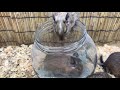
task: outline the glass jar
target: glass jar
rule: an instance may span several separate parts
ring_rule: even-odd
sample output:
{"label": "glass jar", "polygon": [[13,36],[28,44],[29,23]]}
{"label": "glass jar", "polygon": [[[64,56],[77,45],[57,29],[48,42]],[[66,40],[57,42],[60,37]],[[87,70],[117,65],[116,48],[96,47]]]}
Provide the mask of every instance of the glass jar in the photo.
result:
{"label": "glass jar", "polygon": [[96,66],[97,60],[97,56],[96,47],[93,41],[89,35],[87,33],[85,25],[78,20],[73,28],[73,30],[69,34],[65,36],[65,40],[61,41],[59,39],[55,33],[54,32],[54,24],[52,20],[48,20],[40,26],[40,27],[35,33],[35,39],[34,44],[32,50],[32,64],[35,70],[40,78],[85,78],[92,74],[94,71]]}

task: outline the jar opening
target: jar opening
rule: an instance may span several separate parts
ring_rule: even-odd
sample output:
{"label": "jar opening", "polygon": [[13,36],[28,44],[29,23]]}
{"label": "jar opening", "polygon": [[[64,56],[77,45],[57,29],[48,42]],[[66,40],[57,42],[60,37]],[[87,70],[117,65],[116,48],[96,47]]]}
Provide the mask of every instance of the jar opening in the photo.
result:
{"label": "jar opening", "polygon": [[77,49],[77,48],[82,46],[86,38],[87,32],[85,27],[84,24],[78,21],[78,25],[79,23],[78,27],[75,27],[75,29],[72,33],[72,34],[67,36],[67,39],[63,41],[59,41],[58,37],[57,36],[53,36],[55,35],[53,31],[54,27],[54,26],[53,22],[47,21],[49,22],[44,23],[40,29],[41,30],[39,30],[36,32],[34,45],[40,50],[46,53],[65,53],[73,51]]}

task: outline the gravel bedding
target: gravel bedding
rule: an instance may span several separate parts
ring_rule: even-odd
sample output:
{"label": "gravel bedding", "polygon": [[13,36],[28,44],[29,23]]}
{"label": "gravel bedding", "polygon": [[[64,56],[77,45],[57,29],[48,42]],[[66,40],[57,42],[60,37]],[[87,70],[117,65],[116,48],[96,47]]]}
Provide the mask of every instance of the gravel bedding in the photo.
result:
{"label": "gravel bedding", "polygon": [[[30,45],[26,45],[22,44],[21,46],[13,46],[1,47],[0,50],[0,78],[38,78],[32,66],[32,62],[31,55],[32,44]],[[98,55],[98,59],[101,54],[103,55],[104,62],[106,60],[111,53],[116,52],[120,52],[120,42],[117,43],[112,43],[110,44],[98,45],[96,43]],[[103,70],[98,64],[95,71],[95,73],[98,72],[103,72]],[[114,75],[111,75],[113,79],[114,77],[115,79]]]}

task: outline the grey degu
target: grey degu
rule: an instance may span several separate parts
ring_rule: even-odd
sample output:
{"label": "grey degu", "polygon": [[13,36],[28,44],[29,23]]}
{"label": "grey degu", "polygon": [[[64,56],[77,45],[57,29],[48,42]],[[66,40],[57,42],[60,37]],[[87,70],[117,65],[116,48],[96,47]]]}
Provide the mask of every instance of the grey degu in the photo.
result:
{"label": "grey degu", "polygon": [[104,63],[103,58],[102,54],[100,57],[100,61],[102,64],[101,65],[103,68],[105,72],[109,73],[114,75],[115,77],[120,78],[120,52],[115,52],[111,54],[110,54],[106,61]]}
{"label": "grey degu", "polygon": [[70,30],[74,30],[71,28],[73,28],[77,20],[79,20],[79,12],[55,12],[51,14],[53,15],[52,16],[54,21],[54,29],[55,33],[59,36],[60,40],[64,40],[64,37],[72,31]]}

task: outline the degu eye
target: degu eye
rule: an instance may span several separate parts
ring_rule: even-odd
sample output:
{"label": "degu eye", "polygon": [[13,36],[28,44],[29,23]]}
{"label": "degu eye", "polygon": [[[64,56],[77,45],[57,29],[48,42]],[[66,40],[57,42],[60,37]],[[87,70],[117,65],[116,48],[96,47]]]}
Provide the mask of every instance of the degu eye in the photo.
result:
{"label": "degu eye", "polygon": [[63,21],[63,23],[66,23],[66,21]]}

